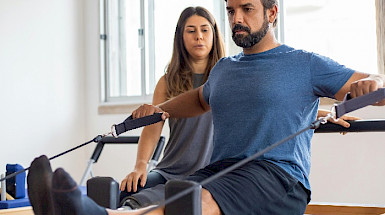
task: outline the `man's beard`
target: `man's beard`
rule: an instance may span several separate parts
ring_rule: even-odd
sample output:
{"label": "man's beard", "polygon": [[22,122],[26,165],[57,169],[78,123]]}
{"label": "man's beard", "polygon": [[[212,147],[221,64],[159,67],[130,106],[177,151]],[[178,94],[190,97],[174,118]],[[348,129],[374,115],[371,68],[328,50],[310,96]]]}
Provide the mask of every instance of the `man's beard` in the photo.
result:
{"label": "man's beard", "polygon": [[[251,33],[251,31],[248,27],[237,24],[233,27],[232,32],[233,32],[232,37],[233,41],[235,42],[237,46],[239,46],[243,48],[249,48],[260,42],[264,37],[267,33],[269,29],[269,23],[266,17],[262,26],[260,30],[256,32]],[[248,33],[245,37],[241,34],[235,34],[236,29],[237,30],[243,30],[247,32]]]}

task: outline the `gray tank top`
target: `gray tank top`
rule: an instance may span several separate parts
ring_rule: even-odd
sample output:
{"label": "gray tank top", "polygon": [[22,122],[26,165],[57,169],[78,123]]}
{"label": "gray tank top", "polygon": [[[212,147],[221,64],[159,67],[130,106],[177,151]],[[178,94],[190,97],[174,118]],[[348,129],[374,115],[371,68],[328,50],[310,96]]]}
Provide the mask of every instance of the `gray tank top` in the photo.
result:
{"label": "gray tank top", "polygon": [[[167,144],[164,150],[164,154],[162,160],[158,163],[157,167],[152,170],[161,174],[166,180],[175,179],[180,179],[193,173],[197,170],[203,168],[209,164],[213,148],[213,124],[211,110],[202,115],[196,117],[175,119],[176,118],[169,118],[170,136]],[[203,74],[193,74],[193,82],[194,88],[196,88],[203,84]]]}

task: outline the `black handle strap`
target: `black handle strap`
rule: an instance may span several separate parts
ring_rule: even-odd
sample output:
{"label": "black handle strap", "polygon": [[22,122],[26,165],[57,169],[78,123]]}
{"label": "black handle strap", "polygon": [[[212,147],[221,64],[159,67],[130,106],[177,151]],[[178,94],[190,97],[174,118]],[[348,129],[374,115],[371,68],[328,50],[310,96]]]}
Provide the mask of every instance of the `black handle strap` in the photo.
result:
{"label": "black handle strap", "polygon": [[343,127],[343,126],[331,123],[323,124],[317,129],[316,128],[315,133],[324,133],[345,132],[385,132],[385,120],[383,119],[372,119],[370,120],[362,120],[348,121],[346,122],[350,123],[350,127],[348,128]]}
{"label": "black handle strap", "polygon": [[158,122],[162,120],[161,115],[162,117],[162,113],[153,113],[155,114],[151,115],[135,119],[132,118],[132,115],[130,116],[121,123],[112,127],[114,127],[116,136],[117,136],[127,131],[137,128],[153,124]]}
{"label": "black handle strap", "polygon": [[369,93],[365,95],[350,99],[350,94],[347,94],[343,102],[335,106],[336,118],[339,118],[347,113],[351,112],[358,109],[362,108],[366,106],[374,104],[385,99],[385,88],[381,88],[376,91]]}

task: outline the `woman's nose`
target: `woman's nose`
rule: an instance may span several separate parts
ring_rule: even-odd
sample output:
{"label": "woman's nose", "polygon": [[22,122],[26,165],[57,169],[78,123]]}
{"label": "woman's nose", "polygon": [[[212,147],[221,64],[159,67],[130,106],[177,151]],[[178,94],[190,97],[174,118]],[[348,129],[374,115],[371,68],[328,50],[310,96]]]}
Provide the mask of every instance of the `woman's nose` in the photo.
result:
{"label": "woman's nose", "polygon": [[196,36],[196,40],[202,40],[203,38],[203,34],[201,32],[197,32]]}

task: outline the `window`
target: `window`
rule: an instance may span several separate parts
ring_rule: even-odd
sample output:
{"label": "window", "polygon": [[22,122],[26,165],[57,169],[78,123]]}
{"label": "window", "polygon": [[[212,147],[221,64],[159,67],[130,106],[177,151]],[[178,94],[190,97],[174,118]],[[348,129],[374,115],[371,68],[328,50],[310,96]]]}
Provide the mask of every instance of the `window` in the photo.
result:
{"label": "window", "polygon": [[[177,21],[182,10],[189,6],[203,6],[213,13],[221,30],[227,49],[227,54],[231,55],[241,51],[232,41],[226,13],[224,0],[125,0],[101,0],[101,45],[103,74],[102,75],[102,102],[121,102],[130,104],[151,103],[152,93],[158,80],[162,76],[171,57],[174,33]],[[355,1],[345,0],[293,0],[287,1],[279,0],[279,17],[277,31],[277,37],[281,42],[296,48],[312,51],[331,58],[355,70],[370,73],[377,73],[376,23],[375,12],[375,0],[359,0]]]}
{"label": "window", "polygon": [[283,16],[282,25],[284,42],[291,46],[318,53],[327,56],[348,67],[362,72],[371,73],[378,73],[377,64],[376,20],[375,7],[375,0],[359,0],[355,1],[347,0],[295,0],[285,1],[281,0],[284,10],[280,18]]}
{"label": "window", "polygon": [[208,9],[214,15],[221,30],[224,29],[228,21],[224,19],[225,13],[224,6],[225,2],[222,0],[169,0],[165,1],[145,0],[101,0],[101,5],[102,23],[101,27],[102,31],[101,35],[102,45],[102,58],[104,71],[102,76],[103,84],[102,90],[103,92],[102,101],[109,102],[142,103],[151,101],[152,93],[158,80],[164,73],[166,67],[171,57],[174,34],[177,21],[182,10],[189,6],[202,6]]}

